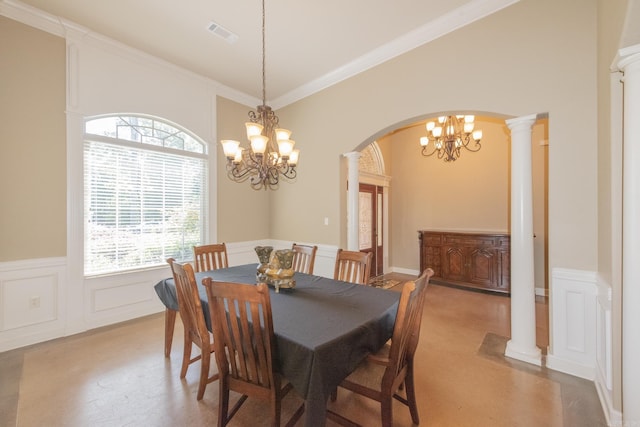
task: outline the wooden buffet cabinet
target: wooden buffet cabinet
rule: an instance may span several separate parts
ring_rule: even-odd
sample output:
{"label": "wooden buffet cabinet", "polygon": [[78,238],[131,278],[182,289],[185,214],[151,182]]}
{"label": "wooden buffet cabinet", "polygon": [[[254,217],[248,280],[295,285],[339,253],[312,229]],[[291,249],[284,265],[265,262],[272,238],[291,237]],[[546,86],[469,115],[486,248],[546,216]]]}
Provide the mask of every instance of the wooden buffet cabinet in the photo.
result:
{"label": "wooden buffet cabinet", "polygon": [[435,271],[431,281],[436,283],[447,284],[506,294],[510,293],[510,238],[509,234],[475,232],[457,232],[423,230],[419,232],[420,250],[420,272],[429,267]]}

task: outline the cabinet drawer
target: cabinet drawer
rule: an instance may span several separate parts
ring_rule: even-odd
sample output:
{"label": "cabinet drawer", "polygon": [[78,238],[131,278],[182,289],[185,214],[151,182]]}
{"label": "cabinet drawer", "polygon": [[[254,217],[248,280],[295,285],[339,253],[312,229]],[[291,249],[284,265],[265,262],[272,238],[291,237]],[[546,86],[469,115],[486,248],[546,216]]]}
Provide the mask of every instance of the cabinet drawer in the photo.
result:
{"label": "cabinet drawer", "polygon": [[422,238],[423,240],[423,244],[429,246],[440,246],[442,243],[442,235],[440,234],[424,234]]}
{"label": "cabinet drawer", "polygon": [[473,247],[486,246],[496,246],[498,238],[491,236],[484,236],[462,235],[444,235],[444,244],[463,246]]}

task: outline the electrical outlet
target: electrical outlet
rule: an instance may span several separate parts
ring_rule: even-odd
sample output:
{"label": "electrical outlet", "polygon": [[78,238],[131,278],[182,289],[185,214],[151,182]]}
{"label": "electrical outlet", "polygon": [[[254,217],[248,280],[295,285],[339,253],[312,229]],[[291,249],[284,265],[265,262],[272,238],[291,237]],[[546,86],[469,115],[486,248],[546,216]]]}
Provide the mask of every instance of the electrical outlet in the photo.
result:
{"label": "electrical outlet", "polygon": [[33,309],[34,308],[39,308],[40,306],[40,297],[38,296],[34,296],[29,299],[29,307]]}

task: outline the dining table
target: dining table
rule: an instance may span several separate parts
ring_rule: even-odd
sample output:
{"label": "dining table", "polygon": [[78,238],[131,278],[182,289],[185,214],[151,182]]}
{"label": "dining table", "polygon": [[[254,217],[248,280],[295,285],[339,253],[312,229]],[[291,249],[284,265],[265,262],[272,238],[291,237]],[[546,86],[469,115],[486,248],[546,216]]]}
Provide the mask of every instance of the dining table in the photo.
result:
{"label": "dining table", "polygon": [[[345,282],[324,277],[296,272],[294,278],[296,283],[294,288],[276,290],[270,287],[270,295],[277,355],[276,368],[293,386],[295,390],[305,401],[304,425],[308,427],[325,426],[327,403],[332,391],[349,375],[368,354],[378,351],[392,336],[400,293],[375,287]],[[256,284],[257,264],[247,264],[215,270],[195,273],[207,327],[211,330],[207,296],[202,281],[204,277],[210,277],[215,281],[251,284]],[[173,278],[167,278],[156,284],[154,288],[160,299],[169,310],[178,310],[176,290]]]}

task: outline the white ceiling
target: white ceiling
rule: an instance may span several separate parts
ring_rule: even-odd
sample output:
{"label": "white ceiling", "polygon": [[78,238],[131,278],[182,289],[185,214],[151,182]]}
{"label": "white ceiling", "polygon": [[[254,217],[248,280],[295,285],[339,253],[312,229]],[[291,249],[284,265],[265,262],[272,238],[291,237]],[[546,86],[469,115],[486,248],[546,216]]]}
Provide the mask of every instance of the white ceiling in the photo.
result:
{"label": "white ceiling", "polygon": [[[266,0],[266,100],[282,104],[296,100],[436,38],[454,29],[479,19],[517,1],[513,0],[328,0],[320,1]],[[261,31],[262,13],[260,0],[24,0],[0,0],[4,4],[32,6],[54,16],[78,25],[217,81],[228,87],[257,98],[262,98],[261,58]],[[238,39],[233,45],[207,31],[211,20],[238,35]]]}

